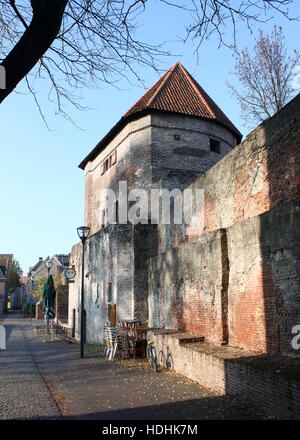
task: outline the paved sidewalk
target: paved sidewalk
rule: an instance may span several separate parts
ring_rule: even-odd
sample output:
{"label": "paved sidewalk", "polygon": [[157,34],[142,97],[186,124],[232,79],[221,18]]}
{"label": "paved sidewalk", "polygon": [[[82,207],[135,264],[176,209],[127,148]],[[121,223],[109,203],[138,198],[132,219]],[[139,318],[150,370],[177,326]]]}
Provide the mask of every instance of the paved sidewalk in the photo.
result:
{"label": "paved sidewalk", "polygon": [[1,386],[0,403],[0,419],[17,418],[40,418],[49,419],[53,418],[115,420],[156,420],[247,419],[260,419],[251,408],[243,407],[230,399],[220,396],[180,376],[161,371],[156,375],[144,368],[136,368],[132,365],[108,362],[91,347],[87,347],[87,355],[85,359],[79,359],[79,345],[65,342],[45,342],[45,338],[34,336],[28,321],[13,315],[4,321],[9,333],[6,352],[0,352],[0,382]]}
{"label": "paved sidewalk", "polygon": [[7,350],[0,350],[0,419],[20,419],[59,418],[60,412],[55,401],[53,399],[46,384],[41,376],[26,342],[24,335],[24,331],[27,327],[21,319],[16,315],[9,319],[0,319],[0,325],[5,325],[7,334]]}

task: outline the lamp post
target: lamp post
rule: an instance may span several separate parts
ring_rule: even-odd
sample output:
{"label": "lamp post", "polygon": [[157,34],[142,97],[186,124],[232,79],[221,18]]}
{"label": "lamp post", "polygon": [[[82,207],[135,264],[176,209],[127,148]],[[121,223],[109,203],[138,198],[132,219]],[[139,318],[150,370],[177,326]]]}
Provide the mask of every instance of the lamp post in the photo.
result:
{"label": "lamp post", "polygon": [[[48,306],[49,306],[48,301],[48,297],[47,299],[47,303],[46,320],[46,332],[48,335],[49,331],[49,323]],[[49,278],[51,267],[52,269],[53,262],[51,260],[47,260],[45,263],[48,273],[48,278]]]}
{"label": "lamp post", "polygon": [[51,267],[52,269],[53,262],[51,260],[47,260],[45,264],[48,271],[48,276],[49,278]]}
{"label": "lamp post", "polygon": [[83,358],[84,356],[84,342],[83,338],[84,324],[84,262],[85,246],[85,242],[88,237],[90,232],[90,228],[86,226],[82,226],[77,228],[77,232],[80,239],[82,243],[82,260],[81,281],[81,310],[80,331],[80,357]]}

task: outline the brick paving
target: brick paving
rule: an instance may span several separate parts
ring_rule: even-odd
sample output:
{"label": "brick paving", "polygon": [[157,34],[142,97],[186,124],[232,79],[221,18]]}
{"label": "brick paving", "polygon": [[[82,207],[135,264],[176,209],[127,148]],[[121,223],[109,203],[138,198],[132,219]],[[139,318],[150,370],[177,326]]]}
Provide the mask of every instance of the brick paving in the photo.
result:
{"label": "brick paving", "polygon": [[29,348],[26,341],[24,332],[29,327],[23,321],[16,316],[9,318],[1,319],[0,324],[5,326],[8,337],[7,344],[7,350],[0,350],[0,420],[7,419],[37,419],[46,417],[50,419],[60,417],[60,412],[55,401],[54,401],[48,388],[40,373]]}
{"label": "brick paving", "polygon": [[223,396],[218,395],[182,377],[171,373],[159,372],[156,376],[140,362],[137,367],[132,361],[111,363],[105,360],[99,351],[92,346],[86,346],[86,359],[79,359],[79,345],[65,342],[51,342],[44,336],[34,336],[29,322],[16,315],[8,316],[0,320],[6,327],[8,332],[7,351],[0,351],[0,419],[53,419],[62,418],[66,419],[105,420],[165,420],[238,419],[260,419],[253,409]]}

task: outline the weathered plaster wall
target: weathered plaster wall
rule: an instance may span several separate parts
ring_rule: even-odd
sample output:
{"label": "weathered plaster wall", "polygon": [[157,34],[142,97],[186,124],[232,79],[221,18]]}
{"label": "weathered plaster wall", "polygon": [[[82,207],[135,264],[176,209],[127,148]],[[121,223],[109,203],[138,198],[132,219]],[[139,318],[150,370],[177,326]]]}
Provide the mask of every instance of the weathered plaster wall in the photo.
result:
{"label": "weathered plaster wall", "polygon": [[[134,270],[134,252],[132,244],[132,225],[116,225],[104,229],[90,237],[86,243],[85,252],[86,252],[85,265],[85,291],[86,329],[87,342],[101,342],[103,337],[103,328],[105,323],[108,319],[109,291],[109,283],[111,283],[111,299],[110,304],[117,304],[117,319],[133,318],[134,309],[133,304]],[[76,309],[76,337],[79,337],[80,331],[80,303],[81,281],[81,245],[75,245],[72,250],[70,260],[71,264],[74,265],[77,273],[74,283],[69,285],[69,326],[73,328],[73,310]]]}
{"label": "weathered plaster wall", "polygon": [[[155,227],[152,234],[147,225],[140,225],[134,226],[129,224],[125,225],[112,225],[103,229],[89,238],[86,243],[85,272],[87,276],[85,280],[85,305],[87,326],[86,332],[87,342],[101,342],[103,337],[103,328],[105,323],[109,318],[108,308],[110,304],[116,304],[116,320],[139,318],[139,319],[148,319],[147,259],[158,251],[154,241]],[[75,266],[77,274],[74,283],[69,285],[69,326],[73,328],[73,310],[76,309],[76,337],[79,337],[80,319],[81,263],[81,244],[73,247],[70,259],[70,264]],[[109,298],[110,292],[110,282],[111,284],[111,298]]]}
{"label": "weathered plaster wall", "polygon": [[[229,131],[212,121],[207,121],[189,117],[163,113],[143,117],[127,124],[124,128],[93,161],[89,162],[85,169],[85,224],[91,227],[91,233],[96,233],[101,227],[101,211],[104,206],[100,196],[102,189],[108,188],[113,190],[118,200],[119,181],[127,181],[128,190],[134,188],[150,190],[153,184],[162,178],[168,179],[171,187],[178,187],[178,178],[188,178],[188,183],[206,171],[231,150],[235,145],[235,139]],[[117,163],[110,168],[102,176],[100,164],[116,149],[117,151]],[[210,152],[210,138],[220,141],[220,153]],[[174,139],[175,134],[180,136],[179,140]],[[175,175],[176,180],[172,181]]]}
{"label": "weathered plaster wall", "polygon": [[[194,177],[193,179],[202,174],[210,168],[235,147],[235,140],[232,134],[227,130],[213,121],[199,119],[173,114],[163,113],[159,115],[153,114],[151,120],[152,161],[153,169],[153,181],[155,182],[162,178],[165,179],[187,174]],[[210,138],[220,141],[220,153],[210,152]]]}
{"label": "weathered plaster wall", "polygon": [[[90,226],[92,234],[98,232],[101,227],[101,209],[103,209],[103,202],[101,205],[101,190],[108,188],[113,190],[118,198],[119,181],[126,181],[128,186],[128,190],[134,187],[138,188],[149,189],[152,181],[151,154],[151,116],[146,116],[128,124],[124,128],[97,157],[94,161],[88,163],[85,169],[85,221],[86,225]],[[100,164],[117,148],[117,163],[113,166],[102,176]]]}
{"label": "weathered plaster wall", "polygon": [[[74,336],[78,338],[79,336],[79,331],[80,325],[79,321],[80,301],[80,294],[81,272],[81,244],[79,243],[72,247],[70,255],[70,266],[73,266],[76,271],[76,276],[74,279],[74,283],[69,283],[69,290],[68,313],[68,326],[72,328],[75,324],[75,333]],[[75,311],[75,323],[73,319],[74,315],[73,311]]]}

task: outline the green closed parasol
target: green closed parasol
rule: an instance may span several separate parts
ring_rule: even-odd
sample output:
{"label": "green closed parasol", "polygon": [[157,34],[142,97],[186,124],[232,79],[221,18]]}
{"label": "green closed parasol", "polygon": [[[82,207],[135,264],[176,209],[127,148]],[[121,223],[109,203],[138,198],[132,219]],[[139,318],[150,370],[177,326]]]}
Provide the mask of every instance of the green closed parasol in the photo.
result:
{"label": "green closed parasol", "polygon": [[43,310],[50,319],[54,319],[55,317],[54,307],[55,301],[56,291],[55,289],[52,275],[49,275],[48,278],[43,287]]}

